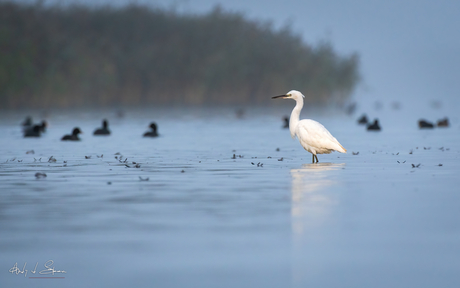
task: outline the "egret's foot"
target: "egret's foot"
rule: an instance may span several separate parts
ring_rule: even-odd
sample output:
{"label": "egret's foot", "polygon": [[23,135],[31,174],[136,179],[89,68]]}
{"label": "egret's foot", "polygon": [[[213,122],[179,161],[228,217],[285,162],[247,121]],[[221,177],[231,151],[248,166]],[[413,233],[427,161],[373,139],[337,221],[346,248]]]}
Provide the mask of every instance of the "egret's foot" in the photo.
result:
{"label": "egret's foot", "polygon": [[[314,164],[319,162],[317,156],[314,154],[312,154],[312,163]],[[316,162],[315,160],[316,158]]]}

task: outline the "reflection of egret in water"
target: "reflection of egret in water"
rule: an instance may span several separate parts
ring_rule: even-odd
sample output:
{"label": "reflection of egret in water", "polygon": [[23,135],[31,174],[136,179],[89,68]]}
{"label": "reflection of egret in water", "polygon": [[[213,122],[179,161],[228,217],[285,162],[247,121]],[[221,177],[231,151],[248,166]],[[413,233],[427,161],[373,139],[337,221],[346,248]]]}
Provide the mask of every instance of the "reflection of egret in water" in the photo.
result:
{"label": "reflection of egret in water", "polygon": [[291,208],[292,222],[292,226],[294,234],[302,234],[306,228],[320,226],[326,221],[330,212],[332,206],[336,204],[337,200],[332,197],[330,193],[326,189],[338,184],[336,180],[332,180],[329,171],[341,169],[346,163],[318,163],[316,164],[305,164],[299,169],[291,169],[292,183],[292,204]]}
{"label": "reflection of egret in water", "polygon": [[292,183],[292,195],[291,212],[293,249],[292,268],[292,287],[304,287],[305,282],[316,269],[318,263],[315,259],[316,255],[310,251],[316,250],[315,245],[324,241],[320,238],[324,236],[321,230],[330,219],[334,207],[338,202],[334,188],[339,184],[334,170],[339,170],[345,166],[345,163],[318,163],[314,164],[304,164],[300,169],[291,169]]}

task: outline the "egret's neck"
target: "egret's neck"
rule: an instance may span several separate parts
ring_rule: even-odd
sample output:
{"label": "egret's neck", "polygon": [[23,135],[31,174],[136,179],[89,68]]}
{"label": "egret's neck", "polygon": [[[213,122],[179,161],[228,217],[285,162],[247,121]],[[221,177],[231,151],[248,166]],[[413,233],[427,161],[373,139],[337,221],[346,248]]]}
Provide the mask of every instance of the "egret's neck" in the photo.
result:
{"label": "egret's neck", "polygon": [[296,100],[296,105],[292,111],[291,114],[289,124],[290,133],[292,138],[295,138],[296,134],[295,132],[297,125],[299,121],[300,113],[303,107],[303,99],[301,98],[298,100]]}

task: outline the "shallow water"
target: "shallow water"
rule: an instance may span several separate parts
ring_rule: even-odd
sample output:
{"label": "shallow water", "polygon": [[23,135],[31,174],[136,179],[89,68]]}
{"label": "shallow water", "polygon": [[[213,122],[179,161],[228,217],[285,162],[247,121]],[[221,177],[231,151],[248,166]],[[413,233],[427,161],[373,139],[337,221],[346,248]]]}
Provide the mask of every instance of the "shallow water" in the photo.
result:
{"label": "shallow water", "polygon": [[[416,125],[417,118],[406,111],[381,112],[382,132],[372,133],[355,124],[355,118],[330,112],[303,114],[323,123],[349,152],[344,154],[319,155],[320,164],[311,164],[311,154],[305,152],[282,126],[281,117],[290,112],[291,107],[275,109],[247,109],[242,119],[236,118],[234,109],[181,109],[127,110],[124,118],[115,118],[113,111],[98,111],[63,113],[52,112],[48,118],[51,125],[45,135],[38,139],[23,139],[19,124],[27,114],[3,113],[0,117],[0,204],[0,281],[4,286],[39,287],[139,286],[148,287],[457,287],[460,283],[459,268],[460,236],[459,184],[460,132],[457,119],[452,117],[450,129],[419,130]],[[75,125],[84,131],[81,143],[61,142],[59,137],[70,132]],[[51,258],[54,267],[67,273],[55,273],[56,279],[28,278],[48,275],[38,273]],[[91,136],[103,117],[108,118],[112,135],[107,137]],[[152,119],[158,123],[160,137],[152,139],[141,138]],[[8,272],[17,263],[21,271],[25,261],[28,274]],[[46,173],[47,177],[36,179],[36,172]],[[430,116],[451,112],[448,108]],[[31,273],[38,261],[37,273]],[[56,162],[47,162],[52,155]]]}

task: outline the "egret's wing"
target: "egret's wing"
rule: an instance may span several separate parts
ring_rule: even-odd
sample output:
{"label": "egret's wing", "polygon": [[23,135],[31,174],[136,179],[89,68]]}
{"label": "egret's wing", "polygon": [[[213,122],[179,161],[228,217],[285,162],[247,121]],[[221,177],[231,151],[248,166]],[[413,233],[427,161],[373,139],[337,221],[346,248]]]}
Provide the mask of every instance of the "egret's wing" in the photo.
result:
{"label": "egret's wing", "polygon": [[342,152],[346,151],[340,144],[323,125],[316,121],[308,119],[299,121],[297,128],[297,135],[299,139],[303,146],[307,145],[320,153],[328,153],[327,149],[328,150],[334,150]]}

